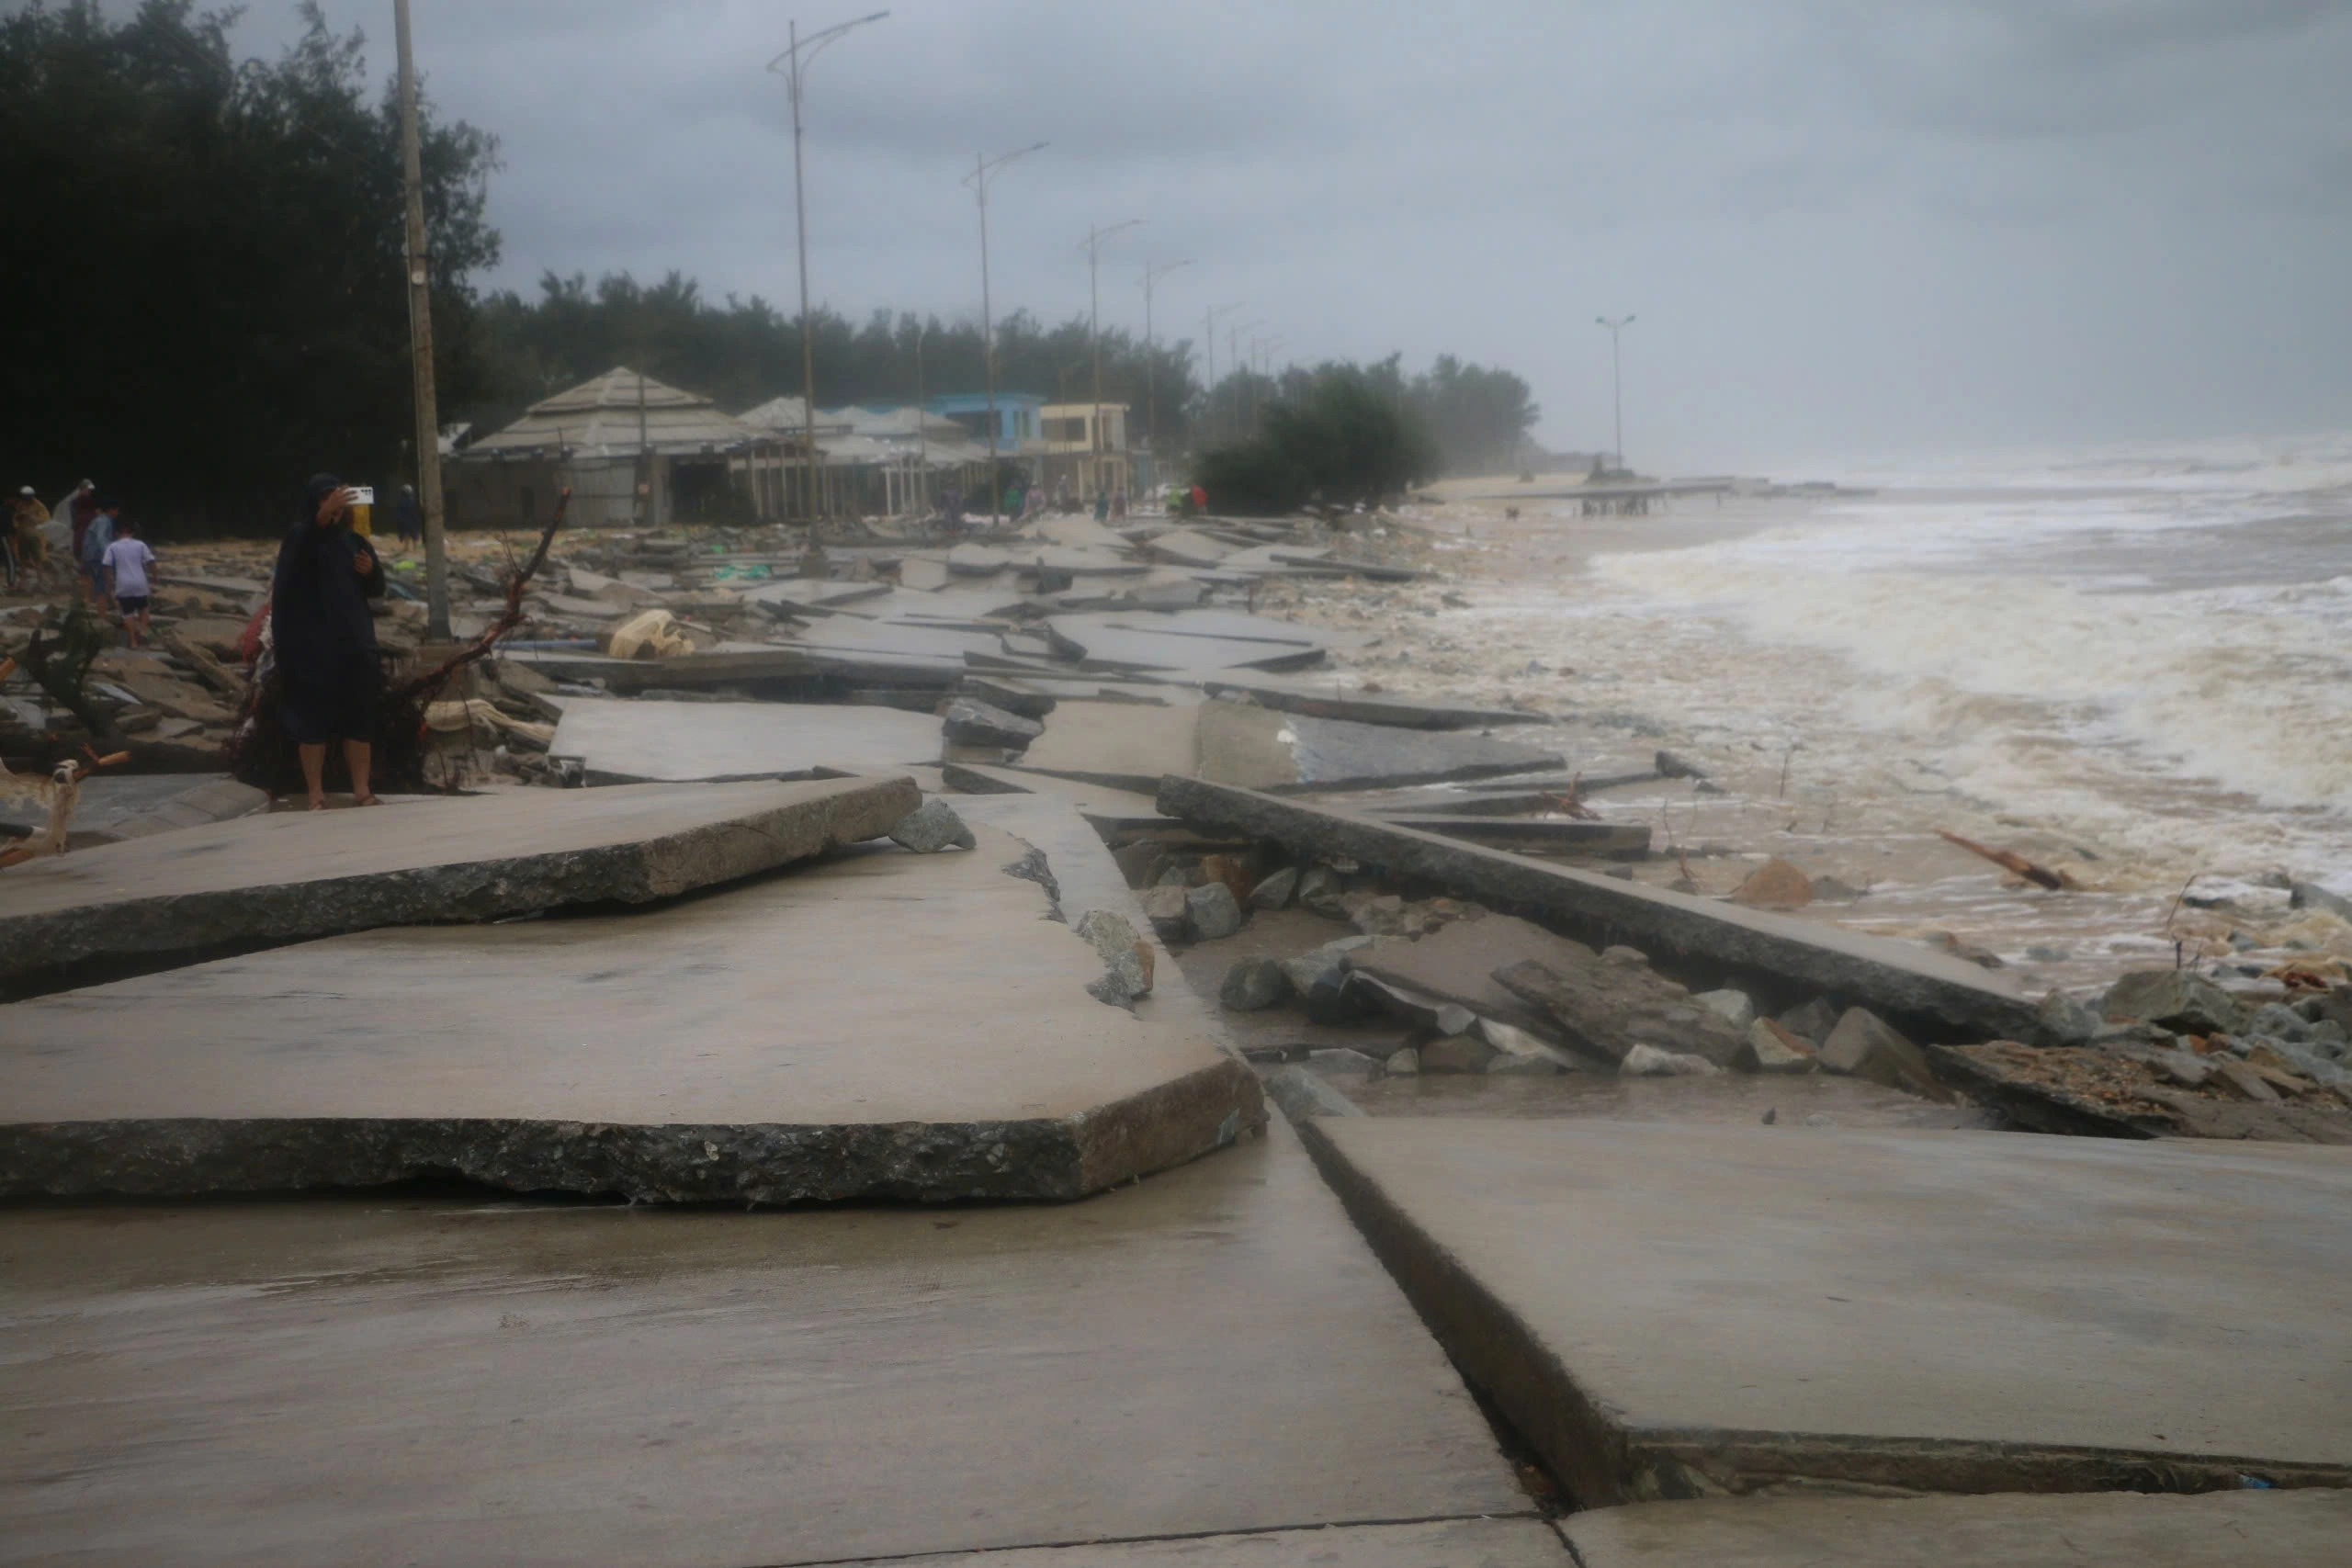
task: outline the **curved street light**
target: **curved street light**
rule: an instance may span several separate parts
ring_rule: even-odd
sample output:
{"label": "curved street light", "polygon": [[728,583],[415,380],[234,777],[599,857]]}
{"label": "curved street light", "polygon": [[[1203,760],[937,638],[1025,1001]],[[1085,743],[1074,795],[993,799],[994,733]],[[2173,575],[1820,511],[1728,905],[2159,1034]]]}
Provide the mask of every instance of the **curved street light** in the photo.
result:
{"label": "curved street light", "polygon": [[999,431],[996,407],[987,216],[987,192],[989,180],[1007,164],[1049,145],[1044,141],[992,158],[977,153],[974,172],[961,182],[974,188],[978,206],[983,295],[983,339],[989,458],[988,483],[990,498],[991,529],[1001,525],[1001,493],[997,468]]}
{"label": "curved street light", "polygon": [[1614,467],[1622,472],[1625,468],[1623,440],[1622,400],[1622,330],[1637,320],[1635,315],[1630,313],[1613,321],[1604,316],[1596,318],[1596,323],[1611,333],[1612,346],[1612,402],[1614,413]]}
{"label": "curved street light", "polygon": [[800,326],[804,366],[805,453],[812,523],[821,505],[814,422],[813,332],[809,306],[802,149],[804,78],[807,67],[822,50],[859,26],[882,19],[889,14],[887,9],[836,25],[804,38],[797,35],[797,19],[789,23],[788,48],[768,62],[766,71],[785,77],[793,115],[796,223],[799,278]]}
{"label": "curved street light", "polygon": [[1153,297],[1156,281],[1168,274],[1195,264],[1190,258],[1164,264],[1146,264],[1142,280],[1146,307],[1146,360],[1148,404],[1146,439],[1151,449],[1156,474],[1158,455],[1156,423],[1156,370],[1153,355]]}

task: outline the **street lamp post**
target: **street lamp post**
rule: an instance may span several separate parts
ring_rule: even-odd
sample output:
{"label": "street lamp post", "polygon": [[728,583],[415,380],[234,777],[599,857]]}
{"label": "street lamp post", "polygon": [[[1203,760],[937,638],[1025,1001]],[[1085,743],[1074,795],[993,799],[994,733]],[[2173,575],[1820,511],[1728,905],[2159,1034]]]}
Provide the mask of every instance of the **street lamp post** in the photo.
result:
{"label": "street lamp post", "polygon": [[815,391],[813,367],[813,333],[809,305],[805,211],[802,113],[805,69],[823,49],[854,28],[887,17],[887,10],[841,23],[803,39],[797,35],[797,19],[789,24],[787,49],[767,63],[766,70],[785,77],[793,115],[796,229],[798,261],[801,345],[803,350],[805,461],[809,480],[809,514],[812,524],[819,511],[818,466],[814,424]]}
{"label": "street lamp post", "polygon": [[1624,468],[1624,454],[1623,442],[1622,397],[1622,331],[1637,318],[1630,313],[1614,321],[1605,317],[1596,317],[1596,322],[1611,333],[1612,346],[1612,400],[1614,415],[1614,467],[1622,472]]}
{"label": "street lamp post", "polygon": [[1146,438],[1151,448],[1156,471],[1158,455],[1156,420],[1156,370],[1153,353],[1153,298],[1155,283],[1159,276],[1194,264],[1190,259],[1159,265],[1147,265],[1142,275],[1146,306],[1146,358],[1148,403]]}
{"label": "street lamp post", "polygon": [[417,97],[408,0],[395,0],[395,27],[405,213],[405,254],[412,344],[413,390],[416,428],[416,471],[426,555],[427,637],[446,641],[450,636],[444,508],[439,464],[437,399],[434,367],[429,276],[423,207]]}
{"label": "street lamp post", "polygon": [[987,215],[987,191],[989,179],[1009,163],[1047,146],[1042,141],[990,159],[977,153],[975,172],[963,181],[974,188],[978,204],[983,297],[984,382],[986,387],[989,463],[987,482],[989,492],[992,529],[1001,525],[1001,492],[997,475],[999,426],[996,408]]}
{"label": "street lamp post", "polygon": [[1246,302],[1236,301],[1210,308],[1205,313],[1204,331],[1206,392],[1204,425],[1204,437],[1214,429],[1214,402],[1216,385],[1214,356],[1215,327],[1217,317],[1242,308]]}
{"label": "street lamp post", "polygon": [[1099,496],[1104,490],[1102,475],[1103,455],[1107,446],[1102,425],[1102,389],[1099,328],[1099,254],[1102,243],[1115,233],[1139,225],[1146,220],[1138,218],[1121,221],[1107,228],[1090,227],[1089,234],[1082,245],[1090,260],[1090,334],[1092,368],[1092,415],[1090,426],[1090,453],[1094,490]]}

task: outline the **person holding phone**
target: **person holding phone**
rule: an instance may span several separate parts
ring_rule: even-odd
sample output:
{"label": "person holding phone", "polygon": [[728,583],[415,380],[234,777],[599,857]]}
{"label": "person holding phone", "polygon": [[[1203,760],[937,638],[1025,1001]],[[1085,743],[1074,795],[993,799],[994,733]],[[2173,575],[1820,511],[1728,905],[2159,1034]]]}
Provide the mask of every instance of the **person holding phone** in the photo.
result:
{"label": "person holding phone", "polygon": [[356,806],[380,805],[370,788],[371,745],[382,678],[368,600],[382,594],[382,572],[374,552],[348,525],[355,491],[332,474],[320,473],[310,479],[302,506],[282,545],[273,581],[271,624],[285,727],[297,746],[311,810],[325,809],[324,766],[328,744],[340,740]]}

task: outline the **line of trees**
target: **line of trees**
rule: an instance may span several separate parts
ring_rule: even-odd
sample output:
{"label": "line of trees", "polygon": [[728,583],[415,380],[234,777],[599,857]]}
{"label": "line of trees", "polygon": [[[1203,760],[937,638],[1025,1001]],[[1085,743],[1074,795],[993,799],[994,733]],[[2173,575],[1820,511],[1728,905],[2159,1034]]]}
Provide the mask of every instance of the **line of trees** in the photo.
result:
{"label": "line of trees", "polygon": [[[408,469],[404,440],[413,433],[397,104],[390,87],[369,93],[358,34],[336,36],[310,6],[301,37],[275,62],[235,59],[227,38],[228,14],[196,15],[187,0],[150,0],[115,24],[93,3],[29,6],[0,20],[0,186],[9,202],[4,481],[52,498],[86,475],[143,518],[208,530],[279,526],[291,513],[305,474],[324,468],[375,479]],[[459,403],[481,392],[469,276],[497,261],[500,239],[487,221],[487,177],[496,166],[496,142],[487,132],[425,113],[422,130],[435,332],[445,396]]]}
{"label": "line of trees", "polygon": [[[397,106],[390,82],[370,86],[360,32],[338,34],[307,4],[300,36],[275,60],[237,59],[227,38],[232,13],[198,13],[191,0],[147,0],[119,22],[89,0],[0,16],[0,186],[11,198],[7,352],[0,371],[0,483],[55,497],[86,474],[145,521],[205,532],[277,527],[307,472],[327,467],[360,481],[400,482],[414,473]],[[711,300],[687,277],[544,276],[536,295],[479,294],[472,280],[501,255],[488,205],[498,142],[488,131],[435,115],[428,102],[420,117],[437,374],[443,418],[494,430],[540,398],[623,363],[741,410],[801,386],[799,324],[761,299]],[[1131,406],[1130,429],[1169,453],[1248,441],[1330,378],[1333,367],[1234,374],[1205,389],[1186,337],[1153,344],[1116,327],[1102,333],[1103,397]],[[983,386],[979,323],[883,310],[859,322],[821,309],[812,318],[820,403],[901,402]],[[1523,380],[1447,357],[1408,380],[1394,357],[1351,372],[1417,422],[1415,462],[1466,469],[1506,465],[1537,415]],[[997,321],[997,386],[1061,401],[1091,397],[1092,349],[1082,316],[1052,326],[1017,310]]]}

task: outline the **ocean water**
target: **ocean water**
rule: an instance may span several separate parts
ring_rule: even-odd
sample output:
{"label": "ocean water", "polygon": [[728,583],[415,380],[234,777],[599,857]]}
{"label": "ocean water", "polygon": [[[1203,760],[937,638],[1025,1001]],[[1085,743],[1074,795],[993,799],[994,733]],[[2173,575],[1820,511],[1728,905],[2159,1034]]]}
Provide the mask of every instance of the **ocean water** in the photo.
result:
{"label": "ocean water", "polygon": [[[1659,526],[1611,530],[1576,576],[1512,583],[1477,606],[1498,664],[1524,654],[1575,666],[1579,702],[1672,717],[1696,739],[1781,760],[1810,787],[1955,797],[2120,851],[2147,878],[2293,874],[2352,892],[2352,434],[1812,466],[1785,477],[1832,479],[1875,492],[1815,501],[1690,502]],[[1533,525],[1572,531],[1583,525],[1563,507]]]}

